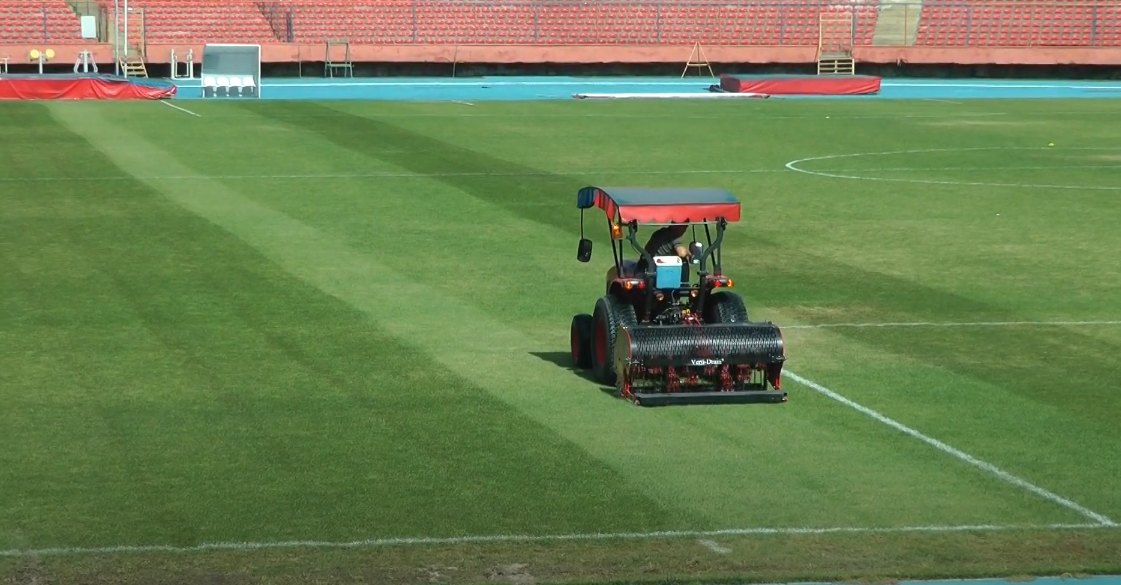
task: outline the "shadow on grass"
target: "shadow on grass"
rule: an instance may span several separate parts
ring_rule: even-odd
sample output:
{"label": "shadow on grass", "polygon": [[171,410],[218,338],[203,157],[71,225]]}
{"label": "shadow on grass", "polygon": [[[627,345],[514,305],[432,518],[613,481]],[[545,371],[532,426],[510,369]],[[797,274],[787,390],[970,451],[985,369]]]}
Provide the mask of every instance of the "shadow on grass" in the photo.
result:
{"label": "shadow on grass", "polygon": [[596,380],[591,370],[580,369],[573,366],[571,357],[569,352],[530,352],[531,355],[566,370],[574,373],[580,377],[596,385],[601,391],[610,396],[615,397],[615,388],[612,386],[606,386]]}

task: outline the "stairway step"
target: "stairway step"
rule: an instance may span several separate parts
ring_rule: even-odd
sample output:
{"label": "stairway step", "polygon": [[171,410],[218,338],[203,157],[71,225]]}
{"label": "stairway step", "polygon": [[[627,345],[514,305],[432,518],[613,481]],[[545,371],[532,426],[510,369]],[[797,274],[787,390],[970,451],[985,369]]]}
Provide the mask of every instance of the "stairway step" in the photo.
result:
{"label": "stairway step", "polygon": [[914,45],[920,23],[922,10],[922,2],[913,0],[879,0],[878,12],[873,33],[872,45],[879,46],[893,46]]}

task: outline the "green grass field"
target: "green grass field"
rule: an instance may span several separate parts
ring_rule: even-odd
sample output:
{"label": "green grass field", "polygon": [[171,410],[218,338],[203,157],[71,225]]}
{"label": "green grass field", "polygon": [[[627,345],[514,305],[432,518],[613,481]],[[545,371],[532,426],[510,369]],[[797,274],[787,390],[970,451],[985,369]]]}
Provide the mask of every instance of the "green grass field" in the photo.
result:
{"label": "green grass field", "polygon": [[[186,103],[198,117],[155,103],[4,104],[0,118],[0,583],[437,583],[691,579],[764,581],[1121,572],[1121,322],[1121,125],[1114,101],[751,101],[747,103]],[[729,229],[723,261],[755,317],[782,325],[788,353],[787,404],[643,409],[626,404],[567,367],[571,315],[591,311],[610,261],[603,216],[590,216],[597,252],[590,265],[575,261],[579,229],[576,190],[588,185],[723,186],[743,200],[745,221]],[[367,542],[359,546],[263,546],[294,541]],[[127,550],[159,545],[187,550]]]}

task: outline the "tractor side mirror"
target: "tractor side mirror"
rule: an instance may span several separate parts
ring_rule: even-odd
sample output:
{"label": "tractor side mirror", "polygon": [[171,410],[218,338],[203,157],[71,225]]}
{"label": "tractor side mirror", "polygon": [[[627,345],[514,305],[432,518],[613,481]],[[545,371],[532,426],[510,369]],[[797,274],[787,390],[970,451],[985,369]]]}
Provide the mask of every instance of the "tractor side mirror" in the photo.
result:
{"label": "tractor side mirror", "polygon": [[699,264],[701,256],[703,252],[703,246],[700,242],[694,241],[689,246],[689,251],[691,255],[691,263],[695,264]]}
{"label": "tractor side mirror", "polygon": [[593,244],[591,240],[586,238],[582,238],[579,243],[577,259],[581,262],[588,263],[591,259]]}

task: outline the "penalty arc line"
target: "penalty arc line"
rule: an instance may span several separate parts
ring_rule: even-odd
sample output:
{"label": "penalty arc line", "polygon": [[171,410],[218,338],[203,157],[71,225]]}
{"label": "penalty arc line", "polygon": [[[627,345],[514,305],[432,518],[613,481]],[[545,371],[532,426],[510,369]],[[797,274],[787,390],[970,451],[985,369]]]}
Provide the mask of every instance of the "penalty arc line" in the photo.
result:
{"label": "penalty arc line", "polygon": [[1074,502],[1020,478],[951,446],[904,425],[874,410],[849,399],[819,384],[787,370],[783,374],[798,383],[862,413],[882,423],[936,448],[958,459],[981,469],[1011,484],[1024,489],[1056,504],[1060,505],[1078,513],[1105,527],[1114,527],[1118,526],[1111,519]]}
{"label": "penalty arc line", "polygon": [[502,535],[446,537],[386,538],[342,542],[322,541],[236,542],[208,543],[190,546],[154,545],[130,545],[99,547],[64,547],[0,550],[0,558],[58,555],[145,553],[156,552],[186,553],[222,550],[242,551],[293,548],[329,548],[333,549],[394,546],[482,544],[491,543],[523,543],[579,541],[676,539],[730,536],[859,534],[987,532],[1008,531],[1110,529],[1117,525],[1089,524],[1001,525],[907,526],[903,527],[759,528],[704,530],[683,530],[621,533],[578,533],[551,535]]}
{"label": "penalty arc line", "polygon": [[[946,152],[1001,151],[1026,150],[1043,151],[1050,147],[973,147],[971,148],[943,148],[839,154],[804,158],[791,161],[783,165],[789,170],[808,175],[830,178],[882,182],[894,182],[950,186],[976,186],[1035,189],[1055,189],[1113,191],[1121,190],[1121,186],[1086,186],[962,181],[954,181],[858,176],[846,174],[838,174],[853,171],[818,171],[801,168],[797,165],[808,162],[849,158]],[[1083,151],[1103,150],[1108,151],[1121,150],[1119,146],[1111,147],[1067,147],[1062,150]]]}

